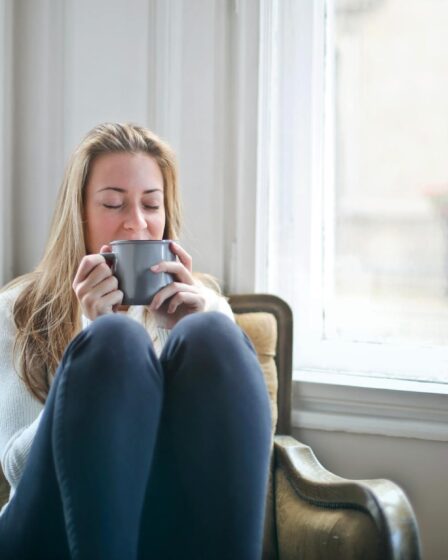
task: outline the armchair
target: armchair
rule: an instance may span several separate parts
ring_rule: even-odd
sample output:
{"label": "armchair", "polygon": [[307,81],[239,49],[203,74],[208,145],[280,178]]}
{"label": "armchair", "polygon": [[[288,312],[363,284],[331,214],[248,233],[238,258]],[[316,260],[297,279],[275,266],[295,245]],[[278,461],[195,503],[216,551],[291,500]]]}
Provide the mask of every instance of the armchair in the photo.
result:
{"label": "armchair", "polygon": [[318,461],[310,448],[291,437],[292,319],[291,310],[283,300],[270,294],[230,295],[229,301],[238,323],[254,343],[265,377],[270,395],[273,420],[273,449],[266,511],[263,560],[420,560],[421,554],[416,518],[407,497],[396,483],[386,480],[348,480],[330,473]]}

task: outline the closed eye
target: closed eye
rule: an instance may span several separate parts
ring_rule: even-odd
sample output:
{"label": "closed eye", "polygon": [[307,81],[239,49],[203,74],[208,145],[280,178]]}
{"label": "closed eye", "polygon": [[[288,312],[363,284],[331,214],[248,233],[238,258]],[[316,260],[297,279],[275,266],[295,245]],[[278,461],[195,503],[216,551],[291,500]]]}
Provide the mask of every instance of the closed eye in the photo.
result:
{"label": "closed eye", "polygon": [[[110,209],[119,209],[124,205],[114,205],[103,203],[103,207]],[[153,210],[157,210],[161,207],[158,205],[145,205],[144,203],[143,208],[146,209]]]}
{"label": "closed eye", "polygon": [[103,206],[106,208],[113,209],[117,209],[121,208],[121,205],[114,205],[104,204],[103,202]]}

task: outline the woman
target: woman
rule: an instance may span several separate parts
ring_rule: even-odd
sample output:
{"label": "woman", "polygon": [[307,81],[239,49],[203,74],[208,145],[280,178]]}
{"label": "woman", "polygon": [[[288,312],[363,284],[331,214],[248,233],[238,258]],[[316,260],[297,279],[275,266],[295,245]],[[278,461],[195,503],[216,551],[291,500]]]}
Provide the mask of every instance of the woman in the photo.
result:
{"label": "woman", "polygon": [[176,239],[181,221],[175,160],[171,149],[151,132],[137,125],[101,124],[88,134],[71,157],[61,188],[44,257],[35,271],[13,281],[0,292],[0,457],[3,471],[11,487],[11,496],[0,517],[0,559],[102,559],[113,560],[186,558],[246,560],[260,558],[270,447],[270,411],[266,389],[252,346],[234,323],[228,303],[193,276],[191,258],[177,242],[170,244],[178,262],[161,262],[153,271],[171,273],[176,281],[161,290],[148,307],[122,307],[123,295],[101,252],[108,252],[113,239]]}

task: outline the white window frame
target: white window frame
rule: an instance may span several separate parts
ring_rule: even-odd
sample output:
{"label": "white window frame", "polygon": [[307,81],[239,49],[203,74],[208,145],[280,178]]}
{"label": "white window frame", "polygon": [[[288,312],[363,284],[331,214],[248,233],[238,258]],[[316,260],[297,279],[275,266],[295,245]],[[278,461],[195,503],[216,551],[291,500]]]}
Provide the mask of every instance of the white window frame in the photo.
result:
{"label": "white window frame", "polygon": [[[283,294],[273,280],[272,271],[278,269],[277,252],[272,240],[273,223],[271,217],[275,208],[274,190],[278,181],[277,172],[288,176],[289,185],[295,185],[298,200],[296,220],[297,268],[294,272],[298,292],[293,309],[294,315],[295,355],[293,410],[293,424],[305,428],[394,435],[448,441],[448,379],[441,376],[448,371],[448,348],[384,344],[322,339],[323,327],[323,216],[331,210],[331,201],[323,196],[324,183],[332,179],[331,156],[331,145],[323,140],[332,132],[323,128],[332,121],[324,119],[330,97],[323,92],[332,85],[325,73],[325,33],[332,37],[332,0],[262,0],[260,4],[260,38],[257,203],[257,236],[256,291]],[[294,33],[287,33],[289,52],[300,50],[297,60],[297,68],[284,68],[276,64],[282,55],[279,36],[285,31],[282,27],[287,12],[293,20]],[[296,151],[295,163],[289,152],[279,148],[279,137],[286,122],[280,100],[284,101],[289,99],[288,116],[291,127],[300,122],[299,130],[293,130],[291,149]]]}
{"label": "white window frame", "polygon": [[[339,339],[331,340],[321,337],[324,330],[324,265],[331,269],[332,250],[327,251],[325,264],[322,247],[326,225],[331,224],[333,203],[331,199],[333,175],[333,145],[325,140],[332,137],[331,118],[324,118],[331,112],[332,68],[324,62],[325,50],[324,45],[325,21],[328,25],[330,41],[332,34],[332,0],[317,0],[313,3],[303,2],[299,12],[313,18],[313,31],[308,42],[290,36],[292,44],[286,48],[293,49],[308,48],[301,59],[309,61],[300,67],[310,74],[289,72],[274,63],[282,55],[278,53],[279,13],[288,2],[266,2],[261,17],[259,142],[258,229],[258,290],[276,291],[280,288],[272,282],[272,270],[277,264],[272,239],[265,233],[271,229],[270,215],[275,204],[275,174],[277,169],[289,169],[288,185],[297,185],[302,194],[297,214],[297,265],[300,270],[298,288],[303,294],[296,307],[296,334],[298,338],[296,365],[297,372],[322,371],[333,371],[376,377],[430,382],[439,378],[442,384],[448,384],[448,349],[414,344],[382,344]],[[277,87],[278,79],[281,86],[297,93],[300,100],[292,110],[298,112],[297,123],[307,123],[306,112],[312,115],[311,123],[301,131],[291,149],[299,152],[299,172],[291,164],[291,155],[278,148],[279,129],[283,123]],[[306,34],[310,21],[303,17],[297,35]],[[327,235],[326,243],[332,243],[331,236]]]}

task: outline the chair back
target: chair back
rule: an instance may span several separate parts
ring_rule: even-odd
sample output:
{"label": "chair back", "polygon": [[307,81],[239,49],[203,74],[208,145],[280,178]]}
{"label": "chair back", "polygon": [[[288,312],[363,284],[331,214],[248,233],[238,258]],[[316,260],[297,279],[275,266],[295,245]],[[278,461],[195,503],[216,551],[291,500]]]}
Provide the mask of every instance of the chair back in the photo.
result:
{"label": "chair back", "polygon": [[250,313],[268,313],[274,315],[277,325],[277,338],[274,358],[276,366],[278,383],[277,396],[278,417],[275,434],[291,435],[292,358],[293,338],[293,317],[291,309],[285,301],[276,296],[268,294],[245,294],[243,295],[229,295],[229,304],[236,315]]}
{"label": "chair back", "polygon": [[[256,350],[265,379],[271,403],[273,427],[273,434],[280,434],[289,435],[291,431],[291,403],[293,318],[291,310],[285,302],[276,296],[264,294],[229,295],[229,303],[234,313],[238,325],[242,328],[252,341]],[[263,544],[263,560],[275,560],[279,559],[275,505],[274,472],[275,456],[272,452],[265,513],[265,522]]]}

